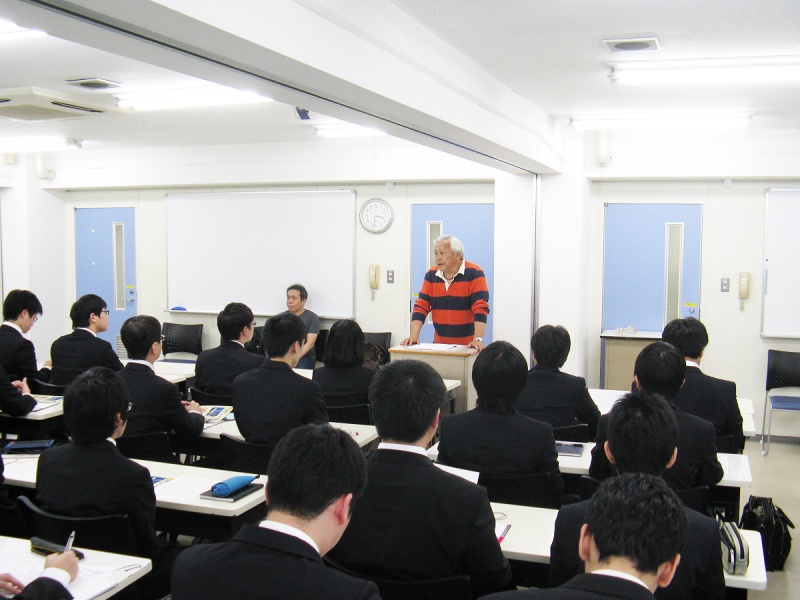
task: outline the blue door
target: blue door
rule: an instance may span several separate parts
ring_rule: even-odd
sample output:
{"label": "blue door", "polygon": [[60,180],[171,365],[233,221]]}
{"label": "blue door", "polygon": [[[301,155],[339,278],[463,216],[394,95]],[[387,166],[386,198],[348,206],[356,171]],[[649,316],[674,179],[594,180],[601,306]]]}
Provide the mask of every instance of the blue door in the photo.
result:
{"label": "blue door", "polygon": [[[465,248],[465,259],[481,267],[485,273],[490,296],[490,309],[485,338],[487,344],[493,340],[492,328],[493,318],[491,313],[493,294],[494,237],[494,204],[418,204],[412,206],[412,253],[411,276],[411,308],[416,300],[425,274],[436,262],[432,260],[434,240],[440,235],[451,235],[461,240]],[[425,322],[420,335],[420,341],[429,343],[433,341],[433,326],[431,322]]]}
{"label": "blue door", "polygon": [[135,244],[135,208],[77,208],[75,212],[76,271],[76,298],[89,293],[97,294],[105,300],[109,312],[109,330],[98,335],[117,348],[117,338],[122,323],[129,317],[137,314]]}
{"label": "blue door", "polygon": [[685,204],[607,204],[605,208],[605,232],[602,330],[633,326],[639,331],[661,332],[668,319],[692,316],[699,319],[702,205]]}

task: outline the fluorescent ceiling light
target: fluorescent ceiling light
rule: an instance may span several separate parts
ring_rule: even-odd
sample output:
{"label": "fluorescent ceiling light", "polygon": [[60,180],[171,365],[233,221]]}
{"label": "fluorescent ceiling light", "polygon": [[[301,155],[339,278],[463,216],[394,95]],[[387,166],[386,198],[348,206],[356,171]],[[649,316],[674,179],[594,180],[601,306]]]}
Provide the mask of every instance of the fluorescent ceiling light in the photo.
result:
{"label": "fluorescent ceiling light", "polygon": [[27,29],[18,26],[10,21],[0,20],[0,42],[17,40],[45,36],[46,34],[40,31]]}
{"label": "fluorescent ceiling light", "polygon": [[131,108],[138,111],[217,106],[222,106],[269,102],[271,98],[251,92],[245,92],[225,86],[210,85],[188,88],[165,89],[119,92],[113,94],[117,99],[117,106],[124,108]]}
{"label": "fluorescent ceiling light", "polygon": [[713,114],[709,115],[655,115],[592,117],[575,117],[570,120],[570,125],[576,129],[593,130],[645,130],[686,129],[720,129],[743,128],[749,125],[751,116],[747,115],[726,115]]}
{"label": "fluorescent ceiling light", "polygon": [[778,57],[738,58],[623,62],[610,64],[609,78],[614,83],[640,85],[678,85],[682,84],[701,85],[712,85],[730,83],[779,83],[800,81],[800,57],[792,56]]}
{"label": "fluorescent ceiling light", "polygon": [[319,124],[315,126],[315,133],[320,136],[327,137],[335,137],[339,138],[352,137],[375,137],[387,135],[385,132],[372,128],[368,128],[349,123],[333,123]]}
{"label": "fluorescent ceiling light", "polygon": [[75,139],[53,138],[28,138],[30,139],[0,140],[0,154],[17,154],[73,150],[82,148],[82,142]]}

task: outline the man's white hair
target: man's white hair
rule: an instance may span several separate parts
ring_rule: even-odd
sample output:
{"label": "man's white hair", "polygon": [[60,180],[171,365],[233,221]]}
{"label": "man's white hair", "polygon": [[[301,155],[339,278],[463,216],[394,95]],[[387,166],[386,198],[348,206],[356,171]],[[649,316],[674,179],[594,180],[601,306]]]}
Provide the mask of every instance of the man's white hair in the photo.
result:
{"label": "man's white hair", "polygon": [[462,242],[457,238],[453,236],[447,235],[443,235],[436,238],[434,245],[438,245],[440,242],[444,242],[448,243],[450,248],[453,253],[463,258],[464,256],[464,246]]}

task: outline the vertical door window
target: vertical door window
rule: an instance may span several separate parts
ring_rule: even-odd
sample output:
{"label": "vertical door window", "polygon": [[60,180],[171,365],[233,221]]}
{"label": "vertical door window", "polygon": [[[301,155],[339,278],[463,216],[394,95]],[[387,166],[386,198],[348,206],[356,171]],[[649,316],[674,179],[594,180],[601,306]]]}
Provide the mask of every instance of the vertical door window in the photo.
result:
{"label": "vertical door window", "polygon": [[684,223],[665,223],[665,240],[666,244],[665,255],[666,259],[665,272],[665,324],[674,319],[680,318],[680,314],[683,254]]}
{"label": "vertical door window", "polygon": [[114,288],[115,310],[125,310],[125,282],[124,223],[115,221],[112,225],[113,229],[114,277]]}

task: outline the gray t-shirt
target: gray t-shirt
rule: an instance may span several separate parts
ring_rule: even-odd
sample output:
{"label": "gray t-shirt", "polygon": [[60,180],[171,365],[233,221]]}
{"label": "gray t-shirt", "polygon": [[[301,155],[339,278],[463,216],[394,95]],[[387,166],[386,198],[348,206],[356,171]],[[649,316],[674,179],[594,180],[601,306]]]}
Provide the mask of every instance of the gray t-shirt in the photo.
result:
{"label": "gray t-shirt", "polygon": [[[297,315],[306,326],[307,330],[307,334],[319,334],[320,330],[320,324],[318,316],[313,312],[307,309],[301,314]],[[316,357],[314,348],[312,347],[307,356],[315,359]]]}

